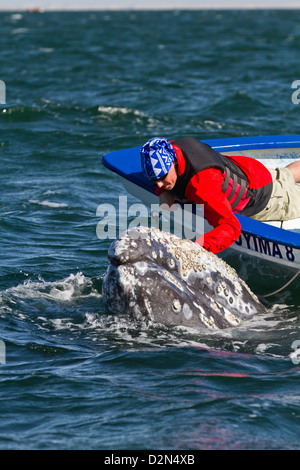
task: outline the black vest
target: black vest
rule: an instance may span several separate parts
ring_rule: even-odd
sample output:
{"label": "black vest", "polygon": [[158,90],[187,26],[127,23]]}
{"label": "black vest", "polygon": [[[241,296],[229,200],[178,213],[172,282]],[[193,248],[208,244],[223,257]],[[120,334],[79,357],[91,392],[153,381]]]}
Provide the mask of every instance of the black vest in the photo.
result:
{"label": "black vest", "polygon": [[230,201],[237,190],[239,184],[240,188],[235,199],[231,205],[233,210],[237,206],[242,199],[247,188],[246,198],[250,198],[245,208],[239,212],[247,216],[251,216],[261,211],[266,205],[271,195],[272,187],[272,183],[255,190],[248,187],[248,180],[246,175],[239,166],[226,157],[215,150],[207,144],[203,143],[192,137],[184,137],[171,142],[181,149],[185,160],[185,172],[180,176],[178,176],[176,183],[172,191],[180,199],[184,199],[186,187],[193,176],[200,171],[210,168],[215,168],[226,174],[222,187],[222,192],[225,194],[228,188],[230,179],[232,179],[232,190],[226,198]]}

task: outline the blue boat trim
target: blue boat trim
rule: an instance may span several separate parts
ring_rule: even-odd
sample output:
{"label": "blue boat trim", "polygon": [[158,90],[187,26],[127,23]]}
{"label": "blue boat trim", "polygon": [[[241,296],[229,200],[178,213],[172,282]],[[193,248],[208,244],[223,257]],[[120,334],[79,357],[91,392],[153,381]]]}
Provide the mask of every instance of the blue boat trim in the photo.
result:
{"label": "blue boat trim", "polygon": [[[109,153],[103,156],[102,161],[107,168],[140,187],[154,194],[155,192],[152,185],[145,178],[141,170],[140,157],[140,147],[136,147]],[[300,135],[286,135],[282,136],[243,137],[235,138],[201,140],[221,151],[256,149],[291,148],[300,148]],[[257,237],[260,237],[271,242],[300,249],[300,234],[269,225],[235,213],[242,226],[242,231]]]}
{"label": "blue boat trim", "polygon": [[244,232],[255,236],[260,237],[268,241],[282,245],[300,249],[300,234],[296,233],[266,224],[244,216],[239,214],[235,214],[241,224],[242,230]]}
{"label": "blue boat trim", "polygon": [[203,141],[219,151],[241,150],[258,149],[290,148],[300,148],[300,135],[285,135],[281,136],[242,137],[234,138],[215,139],[203,140]]}

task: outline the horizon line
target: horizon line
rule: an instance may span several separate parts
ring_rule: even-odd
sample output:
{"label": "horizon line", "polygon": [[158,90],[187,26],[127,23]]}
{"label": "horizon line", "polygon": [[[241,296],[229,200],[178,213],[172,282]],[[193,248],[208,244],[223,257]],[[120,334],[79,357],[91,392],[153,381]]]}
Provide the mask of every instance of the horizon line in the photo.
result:
{"label": "horizon line", "polygon": [[[175,6],[169,4],[168,0],[165,2],[168,4],[152,5],[139,5],[137,0],[137,4],[125,5],[116,4],[109,7],[96,5],[98,6],[71,6],[59,7],[56,5],[45,7],[40,5],[36,5],[17,7],[0,7],[0,12],[27,12],[34,13],[57,12],[84,11],[88,12],[105,11],[164,11],[162,10],[169,11],[171,10],[176,11],[187,11],[204,10],[208,11],[219,10],[219,11],[226,10],[266,10],[270,11],[275,10],[299,10],[300,6],[297,1],[297,5],[293,4],[293,1],[284,6],[280,5],[268,6],[270,5],[264,5],[264,0],[262,0],[257,4],[253,2],[249,2],[248,4],[241,6],[236,4],[235,0],[233,0],[233,4],[222,5],[218,4],[209,6],[203,5],[183,5]],[[222,3],[222,0],[216,0]]]}

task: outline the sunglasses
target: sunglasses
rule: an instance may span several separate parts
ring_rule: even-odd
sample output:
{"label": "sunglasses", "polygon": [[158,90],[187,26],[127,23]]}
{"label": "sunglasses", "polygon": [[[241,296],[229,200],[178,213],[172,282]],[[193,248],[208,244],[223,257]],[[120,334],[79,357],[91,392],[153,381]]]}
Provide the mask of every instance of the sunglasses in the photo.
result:
{"label": "sunglasses", "polygon": [[154,181],[156,182],[153,183],[157,184],[157,183],[165,180],[168,175],[168,173],[165,174],[165,175],[160,178]]}

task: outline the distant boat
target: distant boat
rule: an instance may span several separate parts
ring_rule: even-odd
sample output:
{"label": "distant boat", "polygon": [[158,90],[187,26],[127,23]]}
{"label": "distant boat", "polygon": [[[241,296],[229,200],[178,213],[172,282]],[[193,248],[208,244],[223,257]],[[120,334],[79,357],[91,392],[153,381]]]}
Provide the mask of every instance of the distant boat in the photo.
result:
{"label": "distant boat", "polygon": [[45,10],[41,7],[32,7],[28,9],[28,12],[31,13],[43,13],[44,11]]}

